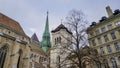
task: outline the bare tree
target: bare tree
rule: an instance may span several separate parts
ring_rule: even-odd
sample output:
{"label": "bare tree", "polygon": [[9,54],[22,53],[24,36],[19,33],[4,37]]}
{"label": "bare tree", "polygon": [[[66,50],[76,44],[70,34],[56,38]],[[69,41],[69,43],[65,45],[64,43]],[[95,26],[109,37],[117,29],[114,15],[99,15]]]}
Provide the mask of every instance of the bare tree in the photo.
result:
{"label": "bare tree", "polygon": [[[66,24],[68,29],[72,32],[72,41],[66,38],[66,40],[68,40],[72,45],[74,49],[75,50],[72,50],[67,47],[67,50],[70,50],[69,54],[70,53],[66,59],[63,61],[70,60],[73,65],[78,65],[76,66],[80,68],[84,68],[84,67],[82,63],[83,60],[81,59],[85,56],[88,56],[93,60],[96,62],[98,62],[98,58],[95,56],[98,54],[94,54],[94,52],[93,53],[92,55],[92,50],[93,51],[95,51],[91,48],[90,47],[87,51],[87,52],[91,52],[90,54],[88,53],[85,54],[83,51],[83,48],[87,45],[88,45],[87,37],[86,30],[89,23],[87,21],[83,12],[79,10],[71,10],[66,18],[66,20],[65,24]],[[75,57],[75,59],[71,59],[74,58]],[[95,53],[97,53],[96,51]],[[75,60],[76,59],[78,60]]]}
{"label": "bare tree", "polygon": [[[71,40],[67,38],[62,34],[60,35],[67,40],[70,44],[61,42],[62,45],[67,45],[67,47],[65,46],[61,46],[60,48],[61,52],[60,55],[65,55],[63,54],[67,53],[67,56],[62,58],[60,57],[58,58],[59,62],[60,63],[57,63],[59,67],[60,68],[64,68],[65,65],[67,65],[67,63],[65,62],[70,62],[71,65],[76,66],[79,68],[85,68],[83,64],[82,65],[83,60],[82,60],[84,56],[89,56],[89,58],[96,62],[98,62],[98,59],[96,55],[97,55],[97,52],[93,52],[95,51],[91,48],[87,48],[87,50],[85,54],[84,51],[86,49],[82,49],[87,46],[85,45],[88,45],[86,30],[88,25],[89,24],[85,18],[85,16],[83,12],[78,10],[71,10],[66,18],[66,22],[65,23],[68,29],[68,30],[72,32],[71,37],[72,35],[72,40]],[[71,45],[74,47],[72,49],[71,46],[69,47],[69,45]],[[61,62],[61,59],[65,59],[63,60]],[[72,67],[70,68],[74,68],[76,67]],[[68,64],[68,65],[70,64],[68,63]],[[87,53],[88,52],[90,53]]]}
{"label": "bare tree", "polygon": [[86,21],[85,16],[83,12],[78,10],[72,10],[68,13],[70,14],[66,17],[67,22],[66,23],[68,27],[68,28],[73,34],[72,35],[72,39],[74,40],[71,41],[73,46],[75,47],[74,55],[76,55],[76,58],[79,60],[76,62],[79,68],[82,68],[81,61],[82,56],[81,55],[82,53],[80,51],[81,47],[85,46],[87,42],[86,33],[87,26],[88,22]]}

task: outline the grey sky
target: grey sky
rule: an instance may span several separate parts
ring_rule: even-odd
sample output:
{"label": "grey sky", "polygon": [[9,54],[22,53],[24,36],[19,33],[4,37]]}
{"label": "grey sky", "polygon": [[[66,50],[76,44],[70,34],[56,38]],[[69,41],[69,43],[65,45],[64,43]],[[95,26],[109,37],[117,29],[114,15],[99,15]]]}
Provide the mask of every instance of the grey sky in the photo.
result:
{"label": "grey sky", "polygon": [[34,32],[37,33],[39,39],[41,40],[42,35],[44,30],[44,27],[46,19],[46,15],[47,9],[49,12],[49,17],[50,31],[55,28],[61,23],[61,19],[65,20],[65,18],[70,10],[74,9],[81,10],[84,12],[88,21],[89,22],[96,21],[96,22],[103,16],[107,16],[107,14],[105,8],[108,4],[114,12],[115,9],[120,9],[120,0],[0,0],[0,12],[19,22],[23,28],[25,32],[28,36],[31,36]]}

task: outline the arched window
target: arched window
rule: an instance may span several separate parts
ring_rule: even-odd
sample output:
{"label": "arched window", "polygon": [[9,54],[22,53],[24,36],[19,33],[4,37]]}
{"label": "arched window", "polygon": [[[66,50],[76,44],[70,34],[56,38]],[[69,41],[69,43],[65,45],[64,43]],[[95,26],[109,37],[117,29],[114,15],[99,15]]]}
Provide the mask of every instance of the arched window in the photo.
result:
{"label": "arched window", "polygon": [[116,60],[113,58],[111,58],[112,67],[114,68],[118,68],[117,65]]}
{"label": "arched window", "polygon": [[59,37],[59,43],[61,43],[61,37]]}
{"label": "arched window", "polygon": [[109,67],[108,63],[106,59],[104,59],[103,62],[104,62],[104,66],[105,68],[109,68]]}
{"label": "arched window", "polygon": [[57,41],[55,37],[55,46],[57,43]]}
{"label": "arched window", "polygon": [[58,68],[60,68],[60,56],[57,56],[57,60]]}
{"label": "arched window", "polygon": [[57,45],[59,41],[59,40],[58,36],[57,39]]}
{"label": "arched window", "polygon": [[5,60],[7,52],[7,46],[2,46],[4,47],[0,48],[0,68],[4,68],[3,67]]}
{"label": "arched window", "polygon": [[19,55],[17,64],[17,68],[20,68],[21,64],[20,66],[22,58],[22,50],[20,48],[19,53]]}

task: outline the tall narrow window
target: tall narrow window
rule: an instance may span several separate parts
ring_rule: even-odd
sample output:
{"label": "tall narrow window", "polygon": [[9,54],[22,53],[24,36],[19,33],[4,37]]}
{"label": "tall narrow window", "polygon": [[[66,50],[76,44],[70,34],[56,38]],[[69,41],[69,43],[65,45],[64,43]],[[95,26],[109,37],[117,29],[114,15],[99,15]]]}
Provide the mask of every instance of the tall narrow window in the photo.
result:
{"label": "tall narrow window", "polygon": [[111,23],[110,25],[109,23],[108,28],[108,30],[111,30],[113,28]]}
{"label": "tall narrow window", "polygon": [[100,35],[100,32],[98,28],[95,32],[97,36],[99,33]]}
{"label": "tall narrow window", "polygon": [[115,33],[111,33],[112,38],[113,40],[117,38],[116,37]]}
{"label": "tall narrow window", "polygon": [[59,43],[61,43],[61,37],[59,37]]}
{"label": "tall narrow window", "polygon": [[57,59],[58,68],[60,68],[60,56],[58,56]]}
{"label": "tall narrow window", "polygon": [[109,40],[107,35],[105,35],[104,38],[105,42],[108,42]]}
{"label": "tall narrow window", "polygon": [[104,50],[103,47],[100,47],[101,54],[104,54]]}
{"label": "tall narrow window", "polygon": [[110,46],[111,45],[107,45],[108,53],[112,52],[112,50]]}
{"label": "tall narrow window", "polygon": [[117,65],[116,60],[112,58],[111,57],[112,68],[118,68]]}
{"label": "tall narrow window", "polygon": [[4,47],[0,48],[0,68],[3,68],[6,56],[7,52],[7,46],[2,46]]}
{"label": "tall narrow window", "polygon": [[55,37],[55,46],[57,43],[57,39]]}
{"label": "tall narrow window", "polygon": [[20,66],[22,55],[22,50],[19,50],[19,55],[17,64],[17,68],[20,68]]}
{"label": "tall narrow window", "polygon": [[118,42],[115,42],[114,44],[115,48],[117,51],[120,50],[120,45],[119,47]]}
{"label": "tall narrow window", "polygon": [[104,27],[101,28],[102,33],[105,32],[106,32],[106,28]]}
{"label": "tall narrow window", "polygon": [[95,40],[94,39],[91,41],[93,46],[96,46]]}
{"label": "tall narrow window", "polygon": [[104,68],[109,68],[109,67],[108,63],[106,59],[103,60],[104,64]]}
{"label": "tall narrow window", "polygon": [[102,42],[101,38],[97,38],[98,40],[98,44],[101,44]]}

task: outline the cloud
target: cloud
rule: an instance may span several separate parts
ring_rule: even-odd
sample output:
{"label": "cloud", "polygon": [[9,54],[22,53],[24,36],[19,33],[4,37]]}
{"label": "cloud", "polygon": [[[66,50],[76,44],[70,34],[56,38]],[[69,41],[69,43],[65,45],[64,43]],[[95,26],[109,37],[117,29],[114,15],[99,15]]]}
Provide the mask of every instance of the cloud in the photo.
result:
{"label": "cloud", "polygon": [[38,30],[34,28],[29,28],[30,31],[34,33],[35,32]]}

